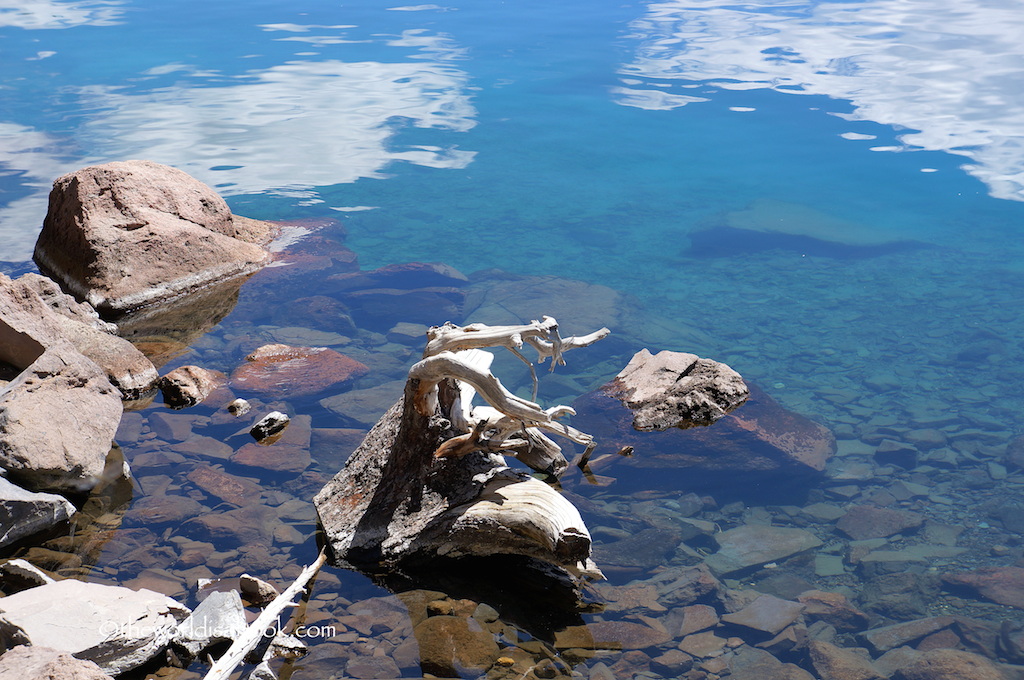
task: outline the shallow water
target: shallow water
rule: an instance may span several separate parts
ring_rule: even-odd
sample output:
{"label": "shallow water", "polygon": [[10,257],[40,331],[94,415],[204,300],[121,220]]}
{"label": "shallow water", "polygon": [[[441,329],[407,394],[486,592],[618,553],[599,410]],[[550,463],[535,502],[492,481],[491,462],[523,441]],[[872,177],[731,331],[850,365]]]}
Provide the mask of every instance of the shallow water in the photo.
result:
{"label": "shallow water", "polygon": [[[0,2],[0,261],[8,274],[26,270],[53,178],[92,163],[142,157],[178,167],[217,188],[239,215],[320,224],[314,236],[345,243],[365,269],[410,261],[445,262],[470,275],[478,295],[501,286],[493,267],[518,276],[557,276],[607,286],[622,295],[611,307],[604,292],[564,295],[556,282],[528,311],[493,303],[465,309],[466,322],[505,311],[505,323],[551,313],[572,333],[609,323],[616,334],[605,349],[581,350],[562,380],[542,382],[541,397],[566,402],[609,379],[640,346],[690,351],[727,362],[787,407],[828,426],[841,444],[828,476],[788,499],[767,499],[758,487],[707,490],[725,506],[701,511],[723,527],[762,522],[810,527],[825,540],[825,557],[848,548],[831,523],[791,510],[808,502],[863,503],[898,480],[923,484],[930,494],[896,501],[944,526],[962,527],[963,556],[911,564],[923,573],[1008,565],[1020,559],[1021,528],[997,513],[1019,495],[1024,477],[1002,458],[1008,442],[1024,430],[1020,389],[1024,368],[1019,292],[1024,281],[1024,170],[1021,14],[1008,2],[975,3],[968,15],[955,2],[626,3],[530,2],[382,7],[378,4],[254,3]],[[249,572],[285,579],[315,555],[310,498],[371,424],[321,405],[327,394],[297,397],[283,392],[261,402],[308,418],[312,464],[303,475],[255,473],[225,460],[248,436],[213,404],[173,414],[154,404],[128,416],[118,441],[139,479],[134,490],[114,489],[94,499],[90,529],[46,545],[82,557],[69,573],[162,589],[186,597],[197,577]],[[372,368],[357,390],[401,380],[419,347],[382,336],[401,317],[367,320],[357,332],[318,327],[286,312],[293,300],[327,289],[327,271],[312,271],[298,284],[260,274],[247,284],[232,312],[163,367],[193,363],[228,372],[264,342],[333,346]],[[419,674],[415,653],[395,651],[412,636],[407,615],[378,630],[355,616],[398,607],[383,588],[352,572],[332,571],[317,581],[308,619],[337,625],[343,650],[322,642],[291,677],[330,677],[349,656],[393,656],[406,676]],[[263,490],[258,502],[243,505],[238,522],[264,529],[244,539],[137,520],[146,496],[189,496],[207,512],[232,508],[187,480],[190,470],[208,462],[255,480]],[[613,465],[604,474],[619,481],[595,488],[570,473],[565,488],[595,502],[583,511],[600,544],[660,524],[649,504],[672,508],[688,491]],[[596,663],[626,663],[622,650],[579,659],[545,640],[535,612],[487,623],[518,664],[548,656],[587,675]],[[874,577],[852,564],[829,576],[800,560],[781,569],[821,588],[864,594]],[[984,621],[1019,620],[1021,612],[943,592],[915,616],[966,607]],[[653,562],[608,573],[614,586],[698,559],[682,546]],[[912,466],[894,467],[872,455],[882,439],[913,443],[920,453]],[[588,623],[628,616],[667,620],[671,615],[640,607],[583,616]],[[512,360],[500,375],[515,387],[528,388],[528,375]],[[844,481],[843,464],[874,465],[863,479]],[[188,420],[184,436],[156,424],[168,415]]]}

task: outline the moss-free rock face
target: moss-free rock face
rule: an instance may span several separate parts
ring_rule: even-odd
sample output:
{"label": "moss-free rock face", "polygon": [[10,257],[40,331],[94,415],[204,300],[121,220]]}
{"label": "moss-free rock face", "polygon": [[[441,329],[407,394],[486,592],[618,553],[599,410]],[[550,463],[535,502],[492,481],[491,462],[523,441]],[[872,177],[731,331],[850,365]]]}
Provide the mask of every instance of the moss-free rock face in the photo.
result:
{"label": "moss-free rock face", "polygon": [[269,254],[258,244],[268,241],[272,231],[268,224],[233,216],[222,198],[209,187],[181,171],[149,161],[133,160],[88,167],[58,178],[51,191],[49,209],[34,251],[34,259],[43,271],[60,282],[67,291],[86,301],[102,313],[118,314],[155,302],[173,298],[222,280],[254,272],[269,261]]}

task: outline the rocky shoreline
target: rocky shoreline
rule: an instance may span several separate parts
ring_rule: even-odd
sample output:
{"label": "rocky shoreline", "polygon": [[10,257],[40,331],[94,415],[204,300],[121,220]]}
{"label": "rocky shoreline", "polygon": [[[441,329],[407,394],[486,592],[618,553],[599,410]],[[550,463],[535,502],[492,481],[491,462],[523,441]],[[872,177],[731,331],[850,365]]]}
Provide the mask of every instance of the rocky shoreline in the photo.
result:
{"label": "rocky shoreline", "polygon": [[[575,400],[579,427],[603,426],[607,447],[591,460],[589,475],[573,468],[562,480],[563,494],[581,510],[594,537],[594,559],[609,578],[588,589],[584,608],[559,602],[557,616],[462,578],[379,579],[393,596],[364,586],[362,598],[342,586],[353,574],[322,572],[302,612],[309,654],[270,664],[297,677],[382,678],[431,674],[442,677],[731,678],[957,680],[1023,678],[1024,553],[1019,492],[1024,486],[1024,447],[951,422],[879,423],[869,432],[831,431],[759,395],[709,429],[637,434],[602,387],[637,349],[637,339],[617,333],[575,373],[556,373],[544,384],[555,400]],[[360,272],[355,256],[338,243],[314,234],[273,256],[278,266],[258,271],[244,286],[229,274],[222,302],[188,310],[189,301],[218,292],[216,286],[137,312],[119,327],[143,352],[148,369],[97,314],[37,275],[3,280],[0,331],[10,378],[2,393],[7,414],[27,374],[61,380],[83,398],[81,409],[62,397],[46,411],[33,407],[23,435],[53,432],[61,419],[101,404],[110,412],[91,417],[105,443],[61,477],[50,462],[33,472],[11,454],[9,477],[50,501],[17,501],[37,517],[28,534],[11,533],[7,550],[64,583],[153,593],[178,631],[189,609],[158,598],[201,606],[211,589],[199,590],[200,580],[213,579],[229,592],[246,570],[278,585],[290,582],[313,556],[316,526],[311,500],[401,392],[406,370],[421,350],[426,325],[451,317],[498,324],[547,310],[570,329],[637,328],[635,309],[611,289],[574,281],[482,271],[468,277],[443,265],[411,264]],[[55,585],[8,572],[3,572],[4,599],[34,592],[43,600],[99,601],[97,596],[46,595]],[[201,662],[184,670],[168,665],[169,639],[134,676],[197,677]],[[274,444],[259,445],[248,431],[272,410],[289,415],[290,421]],[[726,485],[700,487],[698,479],[760,479],[770,490]],[[0,658],[0,674],[29,665],[16,645]],[[157,367],[188,361],[163,377],[165,407],[153,400]],[[528,386],[529,376],[512,363],[510,388]],[[225,406],[243,396],[252,410],[234,415]],[[214,334],[199,333],[228,316],[238,309]],[[90,430],[69,426],[68,442]],[[97,339],[110,339],[112,349],[96,352]]]}

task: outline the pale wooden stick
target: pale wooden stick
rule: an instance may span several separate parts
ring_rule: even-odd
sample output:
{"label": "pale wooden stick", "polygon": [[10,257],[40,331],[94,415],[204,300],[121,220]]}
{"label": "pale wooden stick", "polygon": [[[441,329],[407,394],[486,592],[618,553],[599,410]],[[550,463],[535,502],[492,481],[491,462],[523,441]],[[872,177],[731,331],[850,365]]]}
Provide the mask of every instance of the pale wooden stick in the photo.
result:
{"label": "pale wooden stick", "polygon": [[322,550],[316,561],[305,568],[291,585],[268,605],[253,623],[233,643],[228,650],[211,668],[203,680],[227,680],[236,667],[253,648],[259,643],[265,632],[277,618],[280,613],[290,606],[294,606],[292,599],[301,592],[326,561],[326,552]]}

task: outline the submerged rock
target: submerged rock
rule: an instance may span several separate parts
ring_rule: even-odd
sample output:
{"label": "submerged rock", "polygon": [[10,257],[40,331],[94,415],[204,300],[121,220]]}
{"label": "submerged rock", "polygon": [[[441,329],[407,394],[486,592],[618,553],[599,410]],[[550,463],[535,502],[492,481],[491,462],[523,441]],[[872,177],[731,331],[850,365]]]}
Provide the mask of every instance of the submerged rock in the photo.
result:
{"label": "submerged rock", "polygon": [[822,542],[810,532],[801,529],[770,526],[744,525],[715,535],[715,539],[720,549],[706,559],[707,565],[719,576],[772,562],[776,562],[820,546]]}
{"label": "submerged rock", "polygon": [[1016,566],[992,567],[979,569],[975,571],[958,574],[950,574],[943,576],[943,581],[950,586],[967,589],[976,593],[987,599],[997,603],[1024,609],[1024,568]]}
{"label": "submerged rock", "polygon": [[924,517],[920,514],[909,511],[863,505],[853,506],[837,523],[836,527],[851,538],[855,540],[862,540],[886,537],[920,527],[924,522]]}
{"label": "submerged rock", "polygon": [[921,653],[919,658],[899,670],[893,677],[899,680],[1005,680],[1006,676],[989,660],[979,655],[964,651],[949,649],[935,649]]}
{"label": "submerged rock", "polygon": [[614,382],[575,400],[573,406],[578,413],[573,419],[573,425],[592,434],[602,447],[613,449],[631,445],[636,453],[632,457],[617,459],[615,464],[629,467],[685,470],[690,480],[698,485],[701,478],[692,474],[698,471],[714,476],[754,473],[762,485],[769,477],[788,482],[810,475],[819,477],[836,448],[835,438],[829,430],[805,417],[787,410],[754,385],[749,385],[750,397],[739,409],[718,419],[712,427],[681,429],[674,427],[663,431],[639,432],[633,428],[634,413],[607,392],[615,389]]}
{"label": "submerged rock", "polygon": [[804,604],[780,599],[770,595],[761,595],[750,604],[739,611],[724,615],[721,622],[745,627],[754,630],[775,635],[791,624],[795,622],[804,609]]}
{"label": "submerged rock", "polygon": [[75,507],[66,499],[59,495],[44,493],[36,493],[25,490],[0,476],[0,547],[48,528],[68,519],[76,512]]}
{"label": "submerged rock", "polygon": [[116,675],[138,667],[155,657],[167,646],[177,629],[178,623],[189,615],[189,610],[170,598],[155,592],[67,579],[26,590],[3,598],[3,611],[0,615],[0,636],[5,647],[21,644],[54,648],[94,662],[105,672]]}
{"label": "submerged rock", "polygon": [[232,375],[232,383],[236,388],[272,397],[295,397],[315,394],[331,388],[339,388],[369,372],[369,368],[362,363],[330,349],[319,347],[298,347],[282,344],[263,345],[247,356],[247,362],[236,369]]}
{"label": "submerged rock", "polygon": [[268,242],[273,230],[268,224],[233,216],[222,198],[210,188],[182,171],[149,161],[133,160],[84,168],[55,180],[48,211],[33,254],[39,268],[61,282],[64,288],[102,312],[119,313],[154,302],[170,299],[225,279],[251,274],[269,261],[269,255],[258,243]]}

